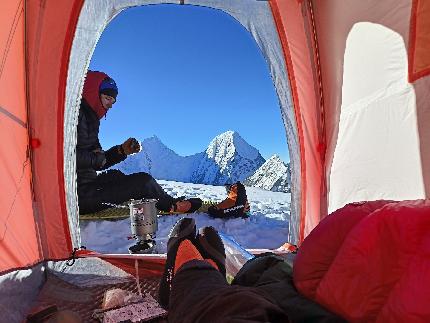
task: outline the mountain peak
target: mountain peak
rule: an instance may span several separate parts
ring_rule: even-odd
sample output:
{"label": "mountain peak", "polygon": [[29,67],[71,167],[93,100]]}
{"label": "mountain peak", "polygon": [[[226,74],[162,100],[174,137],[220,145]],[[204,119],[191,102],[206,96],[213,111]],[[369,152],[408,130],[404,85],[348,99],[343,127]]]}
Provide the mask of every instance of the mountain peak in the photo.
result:
{"label": "mountain peak", "polygon": [[199,164],[194,173],[193,177],[196,183],[212,183],[216,185],[222,185],[229,182],[233,182],[247,178],[259,167],[263,164],[265,160],[260,154],[258,150],[250,145],[236,132],[229,130],[217,136],[212,140],[204,153],[204,157]]}
{"label": "mountain peak", "polygon": [[216,136],[211,142],[211,144],[214,142],[218,142],[218,143],[222,142],[233,143],[240,141],[244,141],[242,137],[240,136],[238,132],[230,130]]}
{"label": "mountain peak", "polygon": [[252,160],[258,158],[259,154],[258,150],[250,145],[241,137],[239,133],[235,131],[229,130],[217,136],[212,140],[207,149],[206,152],[209,158],[213,158],[217,159],[220,154],[228,158],[233,158],[236,153],[241,156]]}
{"label": "mountain peak", "polygon": [[260,168],[255,171],[255,173],[244,181],[244,184],[250,186],[259,187],[268,190],[275,191],[290,192],[290,188],[291,178],[290,169],[289,165],[283,162],[278,155],[275,154],[270,157]]}
{"label": "mountain peak", "polygon": [[162,143],[160,139],[155,135],[151,135],[153,136],[144,139],[144,142],[151,142],[158,143]]}
{"label": "mountain peak", "polygon": [[280,160],[282,159],[278,156],[280,155],[275,154],[271,156],[268,160]]}
{"label": "mountain peak", "polygon": [[219,137],[227,138],[233,140],[234,140],[235,137],[240,137],[240,134],[239,136],[238,132],[231,130],[229,130],[216,136],[216,138]]}

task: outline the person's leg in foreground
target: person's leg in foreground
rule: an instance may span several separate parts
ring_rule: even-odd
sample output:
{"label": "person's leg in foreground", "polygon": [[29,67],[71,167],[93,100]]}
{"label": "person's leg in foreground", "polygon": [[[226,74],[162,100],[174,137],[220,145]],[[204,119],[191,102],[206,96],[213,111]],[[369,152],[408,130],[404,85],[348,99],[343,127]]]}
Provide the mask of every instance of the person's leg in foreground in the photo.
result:
{"label": "person's leg in foreground", "polygon": [[211,227],[201,228],[197,234],[194,219],[185,218],[178,221],[172,230],[169,236],[166,266],[162,280],[160,284],[159,301],[161,305],[169,310],[169,322],[286,322],[287,318],[283,311],[279,308],[265,292],[252,287],[232,286],[227,283],[225,277],[225,252],[223,244],[216,230]]}

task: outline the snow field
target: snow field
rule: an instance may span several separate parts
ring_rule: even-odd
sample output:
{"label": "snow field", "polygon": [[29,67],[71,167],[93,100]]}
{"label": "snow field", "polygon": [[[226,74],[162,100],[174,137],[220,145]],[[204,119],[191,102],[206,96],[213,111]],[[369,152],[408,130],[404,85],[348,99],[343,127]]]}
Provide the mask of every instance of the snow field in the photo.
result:
{"label": "snow field", "polygon": [[[288,236],[289,214],[291,197],[290,193],[273,192],[255,188],[247,187],[247,194],[251,209],[251,217],[246,219],[239,218],[226,220],[214,219],[203,213],[195,213],[186,216],[195,218],[198,228],[206,226],[213,226],[219,231],[232,237],[245,248],[254,249],[277,248],[285,242]],[[104,253],[128,253],[128,247],[136,243],[128,238],[131,234],[129,219],[116,221],[84,221],[80,222],[82,244],[88,249]],[[224,186],[215,186],[158,180],[159,183],[167,193],[174,197],[184,196],[189,197],[198,197],[204,200],[221,202],[227,195]],[[166,253],[167,237],[172,227],[183,215],[163,215],[158,218],[157,243],[157,253]]]}

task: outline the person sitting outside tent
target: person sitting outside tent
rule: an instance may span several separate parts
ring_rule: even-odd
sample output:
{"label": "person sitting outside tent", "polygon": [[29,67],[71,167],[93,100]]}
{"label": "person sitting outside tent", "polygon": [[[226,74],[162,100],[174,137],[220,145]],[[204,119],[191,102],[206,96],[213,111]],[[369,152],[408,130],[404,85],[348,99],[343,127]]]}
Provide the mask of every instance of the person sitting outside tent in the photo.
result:
{"label": "person sitting outside tent", "polygon": [[76,156],[77,168],[77,185],[80,213],[85,214],[99,211],[108,208],[110,203],[115,204],[122,203],[131,199],[153,198],[158,200],[156,207],[160,210],[170,212],[193,212],[201,206],[202,200],[195,198],[186,200],[182,198],[176,199],[167,194],[151,175],[143,172],[126,175],[118,170],[109,170],[97,175],[97,171],[105,170],[114,165],[124,160],[130,155],[140,151],[140,143],[134,138],[130,138],[104,152],[100,144],[98,136],[99,132],[100,120],[116,102],[118,91],[115,81],[103,72],[89,71],[85,81],[78,119]]}
{"label": "person sitting outside tent", "polygon": [[292,276],[292,269],[281,257],[266,253],[249,260],[241,269],[229,286],[226,279],[226,255],[223,243],[217,231],[212,227],[201,228],[196,232],[195,220],[191,218],[183,218],[176,223],[170,232],[167,247],[167,256],[164,273],[161,279],[159,291],[159,304],[167,309],[169,322],[345,322],[343,319],[328,311],[316,303],[299,294],[293,285]]}

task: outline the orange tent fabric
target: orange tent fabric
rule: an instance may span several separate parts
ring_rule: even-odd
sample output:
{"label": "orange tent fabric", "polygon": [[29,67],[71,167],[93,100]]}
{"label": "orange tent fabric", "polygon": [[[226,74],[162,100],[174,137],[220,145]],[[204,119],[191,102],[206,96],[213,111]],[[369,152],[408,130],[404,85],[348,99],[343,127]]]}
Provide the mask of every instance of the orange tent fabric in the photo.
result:
{"label": "orange tent fabric", "polygon": [[40,261],[42,256],[39,246],[39,238],[33,213],[31,183],[31,164],[28,149],[26,81],[24,46],[25,42],[24,25],[25,19],[23,1],[7,1],[2,7],[0,23],[0,131],[1,142],[0,149],[0,180],[1,184],[0,205],[0,271],[21,267]]}
{"label": "orange tent fabric", "polygon": [[[72,249],[65,208],[63,177],[63,117],[68,58],[82,1],[58,2],[43,5],[38,1],[24,1],[7,0],[2,6],[0,25],[0,51],[1,55],[0,76],[0,134],[2,141],[0,148],[0,176],[2,180],[2,192],[0,196],[0,272],[16,268],[29,266],[43,259],[60,259],[69,257]],[[30,137],[34,144],[30,147]]]}

